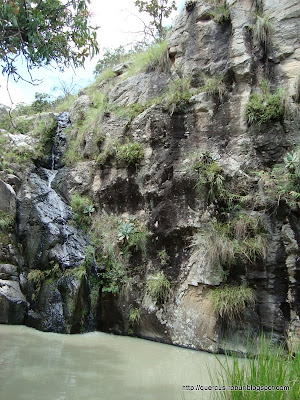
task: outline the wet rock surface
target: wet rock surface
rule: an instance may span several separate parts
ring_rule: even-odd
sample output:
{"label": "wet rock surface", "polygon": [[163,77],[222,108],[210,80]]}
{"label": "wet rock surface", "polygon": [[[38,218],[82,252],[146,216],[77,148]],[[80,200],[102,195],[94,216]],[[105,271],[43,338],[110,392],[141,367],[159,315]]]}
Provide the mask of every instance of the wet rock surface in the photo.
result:
{"label": "wet rock surface", "polygon": [[29,175],[28,180],[20,190],[18,198],[19,204],[18,212],[19,216],[19,223],[18,232],[20,242],[23,244],[29,268],[36,268],[45,269],[51,261],[57,262],[63,269],[78,266],[84,261],[84,249],[87,244],[86,240],[71,223],[73,215],[71,209],[51,187],[51,180],[56,172],[41,168],[35,173]]}

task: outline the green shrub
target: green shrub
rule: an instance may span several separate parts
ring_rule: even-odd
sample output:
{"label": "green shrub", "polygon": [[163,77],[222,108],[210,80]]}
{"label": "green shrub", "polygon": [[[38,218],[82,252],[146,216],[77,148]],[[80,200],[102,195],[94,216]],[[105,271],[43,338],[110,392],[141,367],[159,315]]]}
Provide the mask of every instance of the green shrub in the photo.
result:
{"label": "green shrub", "polygon": [[253,305],[255,302],[255,294],[253,289],[248,287],[242,286],[235,286],[225,285],[225,286],[214,289],[211,292],[211,298],[213,303],[214,309],[221,317],[229,319],[233,319],[241,316],[242,311],[249,305]]}
{"label": "green shrub", "polygon": [[124,46],[119,46],[118,48],[112,49],[103,49],[105,50],[102,57],[97,63],[95,68],[94,73],[97,76],[106,70],[110,68],[112,68],[119,63],[120,63],[126,52]]}
{"label": "green shrub", "polygon": [[129,315],[129,321],[131,325],[138,325],[140,321],[141,317],[140,316],[140,309],[138,308],[130,308]]}
{"label": "green shrub", "polygon": [[12,124],[12,120],[8,112],[5,112],[0,115],[0,129],[3,129],[10,132],[12,130],[13,126]]}
{"label": "green shrub", "polygon": [[112,142],[107,143],[104,149],[98,156],[96,160],[98,165],[103,165],[110,159],[115,159],[120,166],[124,165],[128,167],[129,166],[137,166],[141,161],[144,157],[144,152],[142,144],[137,142],[131,142],[128,140],[123,144],[116,142],[112,143]]}
{"label": "green shrub", "polygon": [[128,166],[136,165],[139,164],[144,157],[144,152],[142,144],[137,142],[130,142],[128,141],[124,144],[117,144],[116,147],[116,159],[118,164],[120,164],[124,163]]}
{"label": "green shrub", "polygon": [[146,284],[146,291],[152,299],[154,301],[157,303],[161,303],[165,301],[167,298],[169,294],[170,290],[170,283],[166,276],[165,277],[164,272],[161,271],[149,276],[148,276]]}
{"label": "green shrub", "polygon": [[35,96],[35,100],[36,101],[32,102],[31,107],[34,113],[39,113],[45,111],[47,111],[51,106],[50,96],[48,94],[44,93],[37,93],[36,91]]}
{"label": "green shrub", "polygon": [[281,121],[284,117],[285,111],[284,98],[282,90],[277,90],[274,94],[270,93],[268,89],[263,89],[262,93],[256,93],[252,94],[249,101],[246,106],[245,111],[246,118],[249,125],[256,123],[259,124],[266,123],[272,121]]}
{"label": "green shrub", "polygon": [[94,206],[90,198],[86,196],[82,196],[78,193],[74,193],[71,198],[71,206],[74,213],[74,219],[80,228],[85,229],[87,229],[91,224],[91,218],[92,214],[95,210],[94,211]]}
{"label": "green shrub", "polygon": [[26,116],[21,116],[14,119],[14,123],[15,127],[14,131],[20,133],[24,134],[29,132],[33,130],[34,125],[32,117],[30,118],[29,118]]}

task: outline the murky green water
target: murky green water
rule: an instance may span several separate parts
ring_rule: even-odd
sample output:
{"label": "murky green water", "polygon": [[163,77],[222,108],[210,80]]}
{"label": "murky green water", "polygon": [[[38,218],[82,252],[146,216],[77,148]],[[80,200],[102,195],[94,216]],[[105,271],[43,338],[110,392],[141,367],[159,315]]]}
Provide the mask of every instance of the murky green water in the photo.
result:
{"label": "murky green water", "polygon": [[205,353],[188,350],[134,338],[114,336],[98,332],[81,335],[63,335],[51,333],[44,333],[22,326],[10,326],[0,325],[0,400],[140,400],[149,399],[168,400],[197,399],[208,398],[207,393],[182,391],[182,385],[209,385],[210,381],[207,366],[215,370],[217,363],[215,356]]}

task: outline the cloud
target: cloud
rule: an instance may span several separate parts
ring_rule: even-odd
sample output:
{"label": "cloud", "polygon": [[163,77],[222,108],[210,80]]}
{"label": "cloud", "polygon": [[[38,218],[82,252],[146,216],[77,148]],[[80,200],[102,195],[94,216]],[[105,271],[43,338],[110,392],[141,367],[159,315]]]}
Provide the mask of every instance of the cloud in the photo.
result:
{"label": "cloud", "polygon": [[16,82],[10,82],[7,90],[7,79],[3,76],[0,75],[0,103],[6,105],[10,107],[17,103],[24,102],[26,101],[25,92],[24,92],[18,87]]}

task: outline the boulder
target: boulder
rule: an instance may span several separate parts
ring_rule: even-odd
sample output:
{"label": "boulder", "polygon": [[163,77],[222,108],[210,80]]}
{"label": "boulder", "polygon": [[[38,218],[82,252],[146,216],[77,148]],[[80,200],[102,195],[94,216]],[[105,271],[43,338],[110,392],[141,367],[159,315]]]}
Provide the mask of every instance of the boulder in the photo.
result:
{"label": "boulder", "polygon": [[91,105],[91,101],[89,97],[86,95],[80,95],[76,100],[71,107],[69,111],[69,117],[72,124],[74,124],[77,122],[83,121],[85,119],[88,109]]}
{"label": "boulder", "polygon": [[5,182],[0,179],[0,210],[5,213],[10,214],[15,217],[16,211],[16,194],[14,190],[11,185]]}
{"label": "boulder", "polygon": [[13,265],[5,264],[0,264],[0,323],[11,324],[23,324],[25,317],[27,309],[27,302],[25,297],[20,288],[18,277],[17,267]]}

